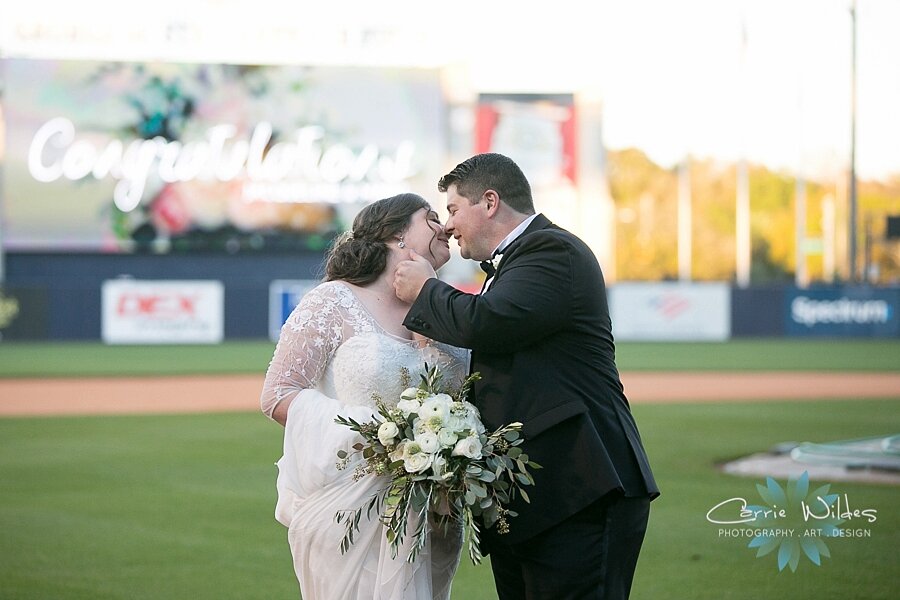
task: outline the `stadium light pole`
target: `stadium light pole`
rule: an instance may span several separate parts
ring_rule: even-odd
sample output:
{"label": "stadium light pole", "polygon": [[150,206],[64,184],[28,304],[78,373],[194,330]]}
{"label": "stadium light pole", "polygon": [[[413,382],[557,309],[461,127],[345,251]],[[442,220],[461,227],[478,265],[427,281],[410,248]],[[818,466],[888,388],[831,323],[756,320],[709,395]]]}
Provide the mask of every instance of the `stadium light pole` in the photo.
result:
{"label": "stadium light pole", "polygon": [[851,39],[851,126],[849,180],[849,240],[849,280],[854,283],[858,281],[857,252],[857,188],[856,165],[856,143],[857,81],[857,17],[856,0],[852,0],[850,11],[852,32]]}
{"label": "stadium light pole", "polygon": [[739,63],[739,111],[738,123],[740,134],[740,153],[736,169],[735,259],[735,272],[737,285],[741,288],[746,288],[750,286],[751,263],[751,238],[749,180],[745,148],[746,138],[747,101],[746,66],[747,34],[745,18],[742,13],[741,18],[741,41]]}

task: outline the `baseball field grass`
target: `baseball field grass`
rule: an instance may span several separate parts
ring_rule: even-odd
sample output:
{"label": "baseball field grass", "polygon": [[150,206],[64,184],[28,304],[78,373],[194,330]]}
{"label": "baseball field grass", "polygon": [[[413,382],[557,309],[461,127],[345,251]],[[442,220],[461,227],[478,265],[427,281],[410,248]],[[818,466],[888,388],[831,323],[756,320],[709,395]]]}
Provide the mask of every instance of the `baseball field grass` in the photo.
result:
{"label": "baseball field grass", "polygon": [[[275,344],[268,341],[246,341],[207,346],[186,345],[134,346],[106,345],[88,342],[28,343],[0,344],[0,377],[106,376],[241,373],[264,373]],[[617,344],[617,364],[621,370],[655,371],[659,370],[784,371],[798,370],[831,371],[900,371],[900,344],[897,340],[747,339],[718,343],[626,342]]]}
{"label": "baseball field grass", "polygon": [[[0,599],[270,599],[298,597],[283,528],[273,519],[275,460],[280,454],[280,430],[257,413],[0,418]],[[897,548],[900,544],[896,486],[826,481],[854,509],[875,511],[876,521],[855,517],[843,526],[863,533],[861,537],[828,539],[829,556],[818,567],[804,557],[795,571],[778,569],[776,553],[758,558],[744,539],[725,535],[705,517],[712,506],[734,497],[759,503],[758,480],[722,474],[716,464],[788,441],[819,442],[900,433],[900,389],[894,398],[810,401],[641,404],[633,407],[663,496],[653,502],[650,525],[635,579],[633,599],[878,599],[895,597],[898,581]],[[620,344],[619,360],[622,370],[802,370],[895,371],[900,370],[900,344],[894,341],[752,341],[723,344]],[[5,376],[47,376],[259,372],[268,362],[273,344],[262,342],[211,347],[106,347],[94,344],[0,344],[0,372]],[[464,559],[454,586],[454,600],[496,599],[489,565],[472,566]]]}

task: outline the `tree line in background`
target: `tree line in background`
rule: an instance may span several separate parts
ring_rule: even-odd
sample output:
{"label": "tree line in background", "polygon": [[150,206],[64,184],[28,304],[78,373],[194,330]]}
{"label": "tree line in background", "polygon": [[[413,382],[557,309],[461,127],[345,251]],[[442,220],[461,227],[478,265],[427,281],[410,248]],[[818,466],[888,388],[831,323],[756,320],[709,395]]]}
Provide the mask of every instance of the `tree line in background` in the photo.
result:
{"label": "tree line in background", "polygon": [[[678,278],[677,237],[679,173],[677,168],[666,169],[654,163],[639,149],[608,151],[608,173],[611,193],[616,209],[616,271],[618,280],[673,280]],[[689,173],[692,220],[692,248],[691,275],[694,280],[733,280],[735,272],[735,228],[737,166],[711,160],[690,160]],[[753,285],[794,283],[797,264],[796,203],[798,183],[794,175],[771,171],[763,166],[749,165],[749,185],[752,259],[751,280]],[[845,282],[849,279],[848,243],[848,181],[828,182],[805,181],[807,267],[809,283]],[[887,239],[887,216],[900,216],[900,175],[887,182],[859,181],[857,185],[857,235],[858,277],[871,283],[900,284],[900,239]],[[834,274],[825,273],[828,243],[823,226],[823,207],[829,197],[834,205]]]}

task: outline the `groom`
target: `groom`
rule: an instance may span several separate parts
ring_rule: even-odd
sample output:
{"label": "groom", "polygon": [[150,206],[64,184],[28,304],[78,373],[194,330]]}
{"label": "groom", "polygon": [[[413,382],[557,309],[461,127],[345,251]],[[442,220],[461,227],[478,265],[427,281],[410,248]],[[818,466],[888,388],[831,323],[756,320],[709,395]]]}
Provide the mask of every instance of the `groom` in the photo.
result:
{"label": "groom", "polygon": [[404,323],[408,329],[446,343],[472,349],[472,370],[482,373],[472,398],[489,430],[514,421],[523,422],[524,451],[544,468],[533,472],[536,487],[529,488],[530,504],[520,500],[511,507],[519,515],[509,520],[509,534],[484,531],[483,547],[489,554],[500,600],[545,599],[627,599],[648,520],[650,500],[659,494],[615,365],[615,352],[603,276],[596,258],[581,240],[534,211],[530,185],[517,164],[501,154],[478,154],[459,164],[439,181],[438,188],[447,195],[447,233],[456,237],[462,257],[481,261],[489,276],[480,295],[466,294],[437,279],[430,263],[415,254],[396,269],[396,295],[412,304]]}

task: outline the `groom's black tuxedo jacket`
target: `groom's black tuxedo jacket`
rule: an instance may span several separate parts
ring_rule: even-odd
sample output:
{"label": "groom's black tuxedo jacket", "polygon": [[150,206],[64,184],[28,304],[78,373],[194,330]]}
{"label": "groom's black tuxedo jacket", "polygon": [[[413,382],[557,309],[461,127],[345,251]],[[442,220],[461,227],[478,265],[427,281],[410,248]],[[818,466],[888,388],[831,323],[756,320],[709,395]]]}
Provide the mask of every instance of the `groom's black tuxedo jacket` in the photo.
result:
{"label": "groom's black tuxedo jacket", "polygon": [[517,502],[513,508],[520,515],[510,519],[510,533],[500,536],[485,531],[486,545],[521,542],[574,514],[607,493],[617,490],[627,496],[655,496],[659,493],[619,378],[603,275],[594,254],[579,238],[538,215],[524,232],[505,250],[489,289],[481,295],[466,294],[437,279],[428,280],[403,323],[409,329],[445,343],[472,349],[472,369],[483,376],[475,385],[472,398],[489,430],[516,421],[523,422],[524,451],[544,468],[533,472],[536,486],[527,488],[531,503]]}

